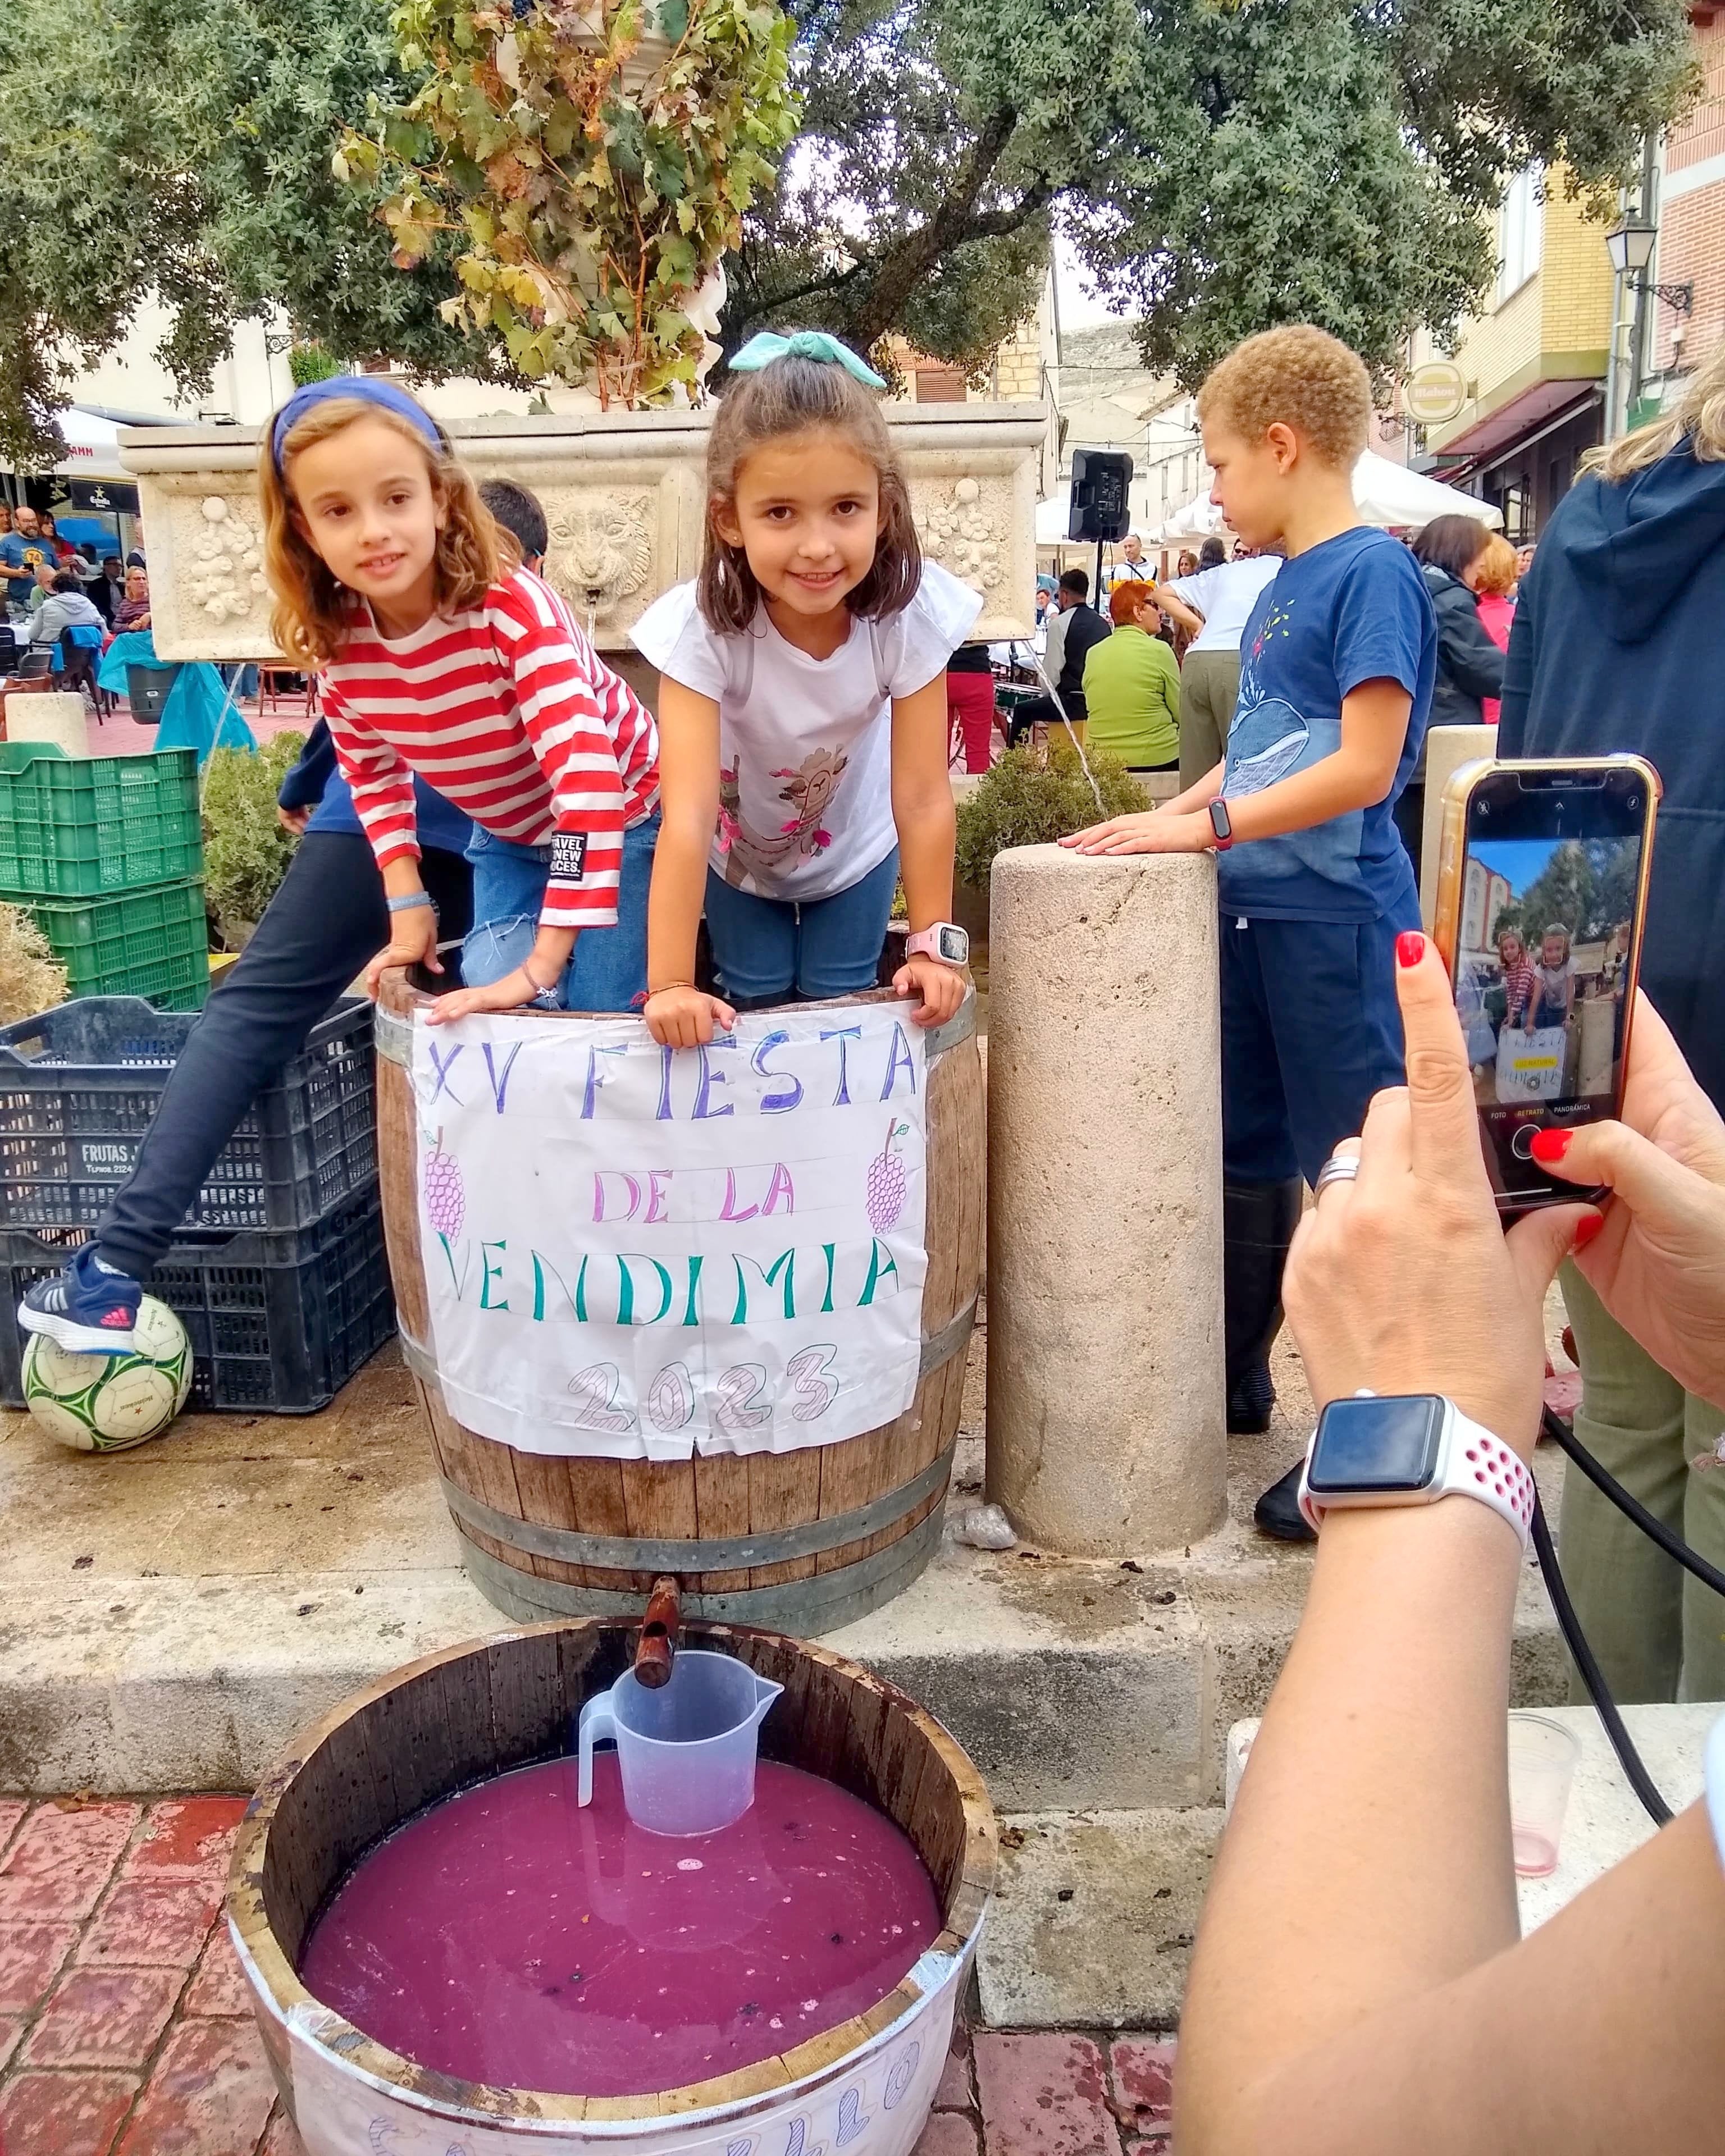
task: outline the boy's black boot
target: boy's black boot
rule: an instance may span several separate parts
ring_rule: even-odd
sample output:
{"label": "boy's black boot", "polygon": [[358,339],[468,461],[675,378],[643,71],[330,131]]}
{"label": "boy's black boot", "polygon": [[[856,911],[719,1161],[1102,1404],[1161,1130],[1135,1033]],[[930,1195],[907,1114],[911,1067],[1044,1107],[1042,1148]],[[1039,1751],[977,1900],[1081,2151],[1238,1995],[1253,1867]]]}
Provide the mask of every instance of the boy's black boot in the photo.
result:
{"label": "boy's black boot", "polygon": [[1302,1184],[1298,1178],[1279,1183],[1228,1183],[1224,1184],[1224,1359],[1228,1432],[1231,1434],[1261,1434],[1268,1428],[1275,1397],[1269,1367],[1269,1353],[1281,1322],[1281,1277],[1287,1251],[1301,1212]]}

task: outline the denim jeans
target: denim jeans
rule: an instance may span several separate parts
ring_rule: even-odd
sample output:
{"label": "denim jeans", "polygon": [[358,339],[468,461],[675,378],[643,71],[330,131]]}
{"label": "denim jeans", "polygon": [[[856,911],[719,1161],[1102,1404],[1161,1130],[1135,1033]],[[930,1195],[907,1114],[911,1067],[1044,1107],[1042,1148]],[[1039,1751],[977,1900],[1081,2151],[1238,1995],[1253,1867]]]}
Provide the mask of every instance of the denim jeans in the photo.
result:
{"label": "denim jeans", "polygon": [[1373,1092],[1404,1083],[1402,1026],[1394,991],[1394,942],[1398,931],[1419,925],[1411,901],[1407,918],[1388,916],[1362,924],[1240,917],[1224,911],[1220,922],[1221,1081],[1224,1173],[1232,1183],[1280,1183],[1301,1174],[1311,1183],[1340,1139],[1358,1133]]}
{"label": "denim jeans", "polygon": [[[127,1180],[116,1193],[94,1237],[100,1256],[135,1279],[148,1281],[242,1116],[364,967],[390,940],[383,887],[368,841],[359,832],[310,831],[302,839],[245,950],[218,986],[187,1037]],[[468,927],[470,870],[454,853],[427,849],[420,872],[439,908],[440,935],[457,938]],[[449,953],[443,987],[461,985]]]}
{"label": "denim jeans", "polygon": [[[463,978],[470,988],[501,980],[529,958],[536,937],[551,855],[550,846],[534,847],[511,842],[476,826],[465,855],[473,869],[473,926],[463,947]],[[580,1012],[629,1012],[646,986],[648,896],[660,817],[658,810],[625,833],[615,926],[581,931],[556,992],[562,1009]]]}
{"label": "denim jeans", "polygon": [[875,987],[897,881],[899,857],[897,849],[854,886],[821,899],[796,903],[742,893],[709,869],[705,908],[714,958],[726,996],[747,1006],[780,1000],[795,989],[812,1001],[839,997]]}

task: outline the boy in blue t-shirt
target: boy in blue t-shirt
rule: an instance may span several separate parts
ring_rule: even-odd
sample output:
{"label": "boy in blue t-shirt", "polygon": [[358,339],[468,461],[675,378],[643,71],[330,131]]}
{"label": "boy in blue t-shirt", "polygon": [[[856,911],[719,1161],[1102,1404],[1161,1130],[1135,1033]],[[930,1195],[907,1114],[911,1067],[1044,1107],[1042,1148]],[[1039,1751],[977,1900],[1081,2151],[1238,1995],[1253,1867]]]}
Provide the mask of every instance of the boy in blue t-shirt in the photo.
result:
{"label": "boy in blue t-shirt", "polygon": [[[1197,402],[1215,501],[1240,540],[1260,550],[1281,545],[1287,558],[1257,602],[1242,636],[1240,687],[1223,762],[1160,810],[1114,819],[1061,842],[1091,854],[1216,850],[1220,910],[1226,1375],[1230,1431],[1263,1431],[1274,1401],[1267,1357],[1279,1325],[1281,1268],[1301,1209],[1301,1193],[1343,1138],[1358,1132],[1373,1093],[1404,1082],[1403,1040],[1393,981],[1395,937],[1420,923],[1415,878],[1394,822],[1393,808],[1418,759],[1430,709],[1437,643],[1434,613],[1418,566],[1399,541],[1359,521],[1350,475],[1367,440],[1373,403],[1365,366],[1344,345],[1316,327],[1291,325],[1246,339],[1210,374]],[[1259,1526],[1288,1540],[1311,1537],[1296,1504],[1298,1466],[1258,1501]]]}

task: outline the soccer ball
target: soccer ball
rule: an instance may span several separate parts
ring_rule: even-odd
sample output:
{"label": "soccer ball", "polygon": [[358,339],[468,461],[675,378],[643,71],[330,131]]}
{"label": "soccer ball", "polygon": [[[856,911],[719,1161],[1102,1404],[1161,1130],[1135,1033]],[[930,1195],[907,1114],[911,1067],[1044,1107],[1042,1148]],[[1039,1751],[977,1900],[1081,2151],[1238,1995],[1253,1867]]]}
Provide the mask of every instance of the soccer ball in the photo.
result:
{"label": "soccer ball", "polygon": [[136,1348],[107,1356],[66,1351],[45,1335],[32,1334],[22,1363],[23,1390],[28,1411],[60,1442],[77,1450],[107,1452],[129,1449],[166,1431],[184,1404],[193,1381],[193,1353],[179,1317],[160,1300],[143,1297],[134,1331]]}

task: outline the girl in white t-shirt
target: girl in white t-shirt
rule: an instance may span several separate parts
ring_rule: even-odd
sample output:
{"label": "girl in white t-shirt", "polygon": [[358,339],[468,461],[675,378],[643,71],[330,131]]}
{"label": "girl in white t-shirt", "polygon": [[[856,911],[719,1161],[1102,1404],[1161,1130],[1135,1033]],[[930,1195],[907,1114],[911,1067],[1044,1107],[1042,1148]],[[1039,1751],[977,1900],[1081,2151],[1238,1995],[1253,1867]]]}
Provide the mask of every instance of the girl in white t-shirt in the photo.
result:
{"label": "girl in white t-shirt", "polygon": [[[949,776],[946,663],[981,611],[980,594],[921,557],[904,480],[875,398],[881,379],[833,337],[758,336],[738,353],[709,439],[706,552],[699,579],[668,592],[640,618],[633,640],[660,671],[661,825],[649,901],[647,1025],[661,1045],[692,1047],[732,1027],[737,1009],[841,996],[874,986],[896,883],[902,877],[912,935],[894,988],[918,999],[917,1022],[932,1026],[953,1015],[963,997],[963,939],[950,923],[955,829]],[[695,987],[696,937],[704,907],[724,999]]]}

